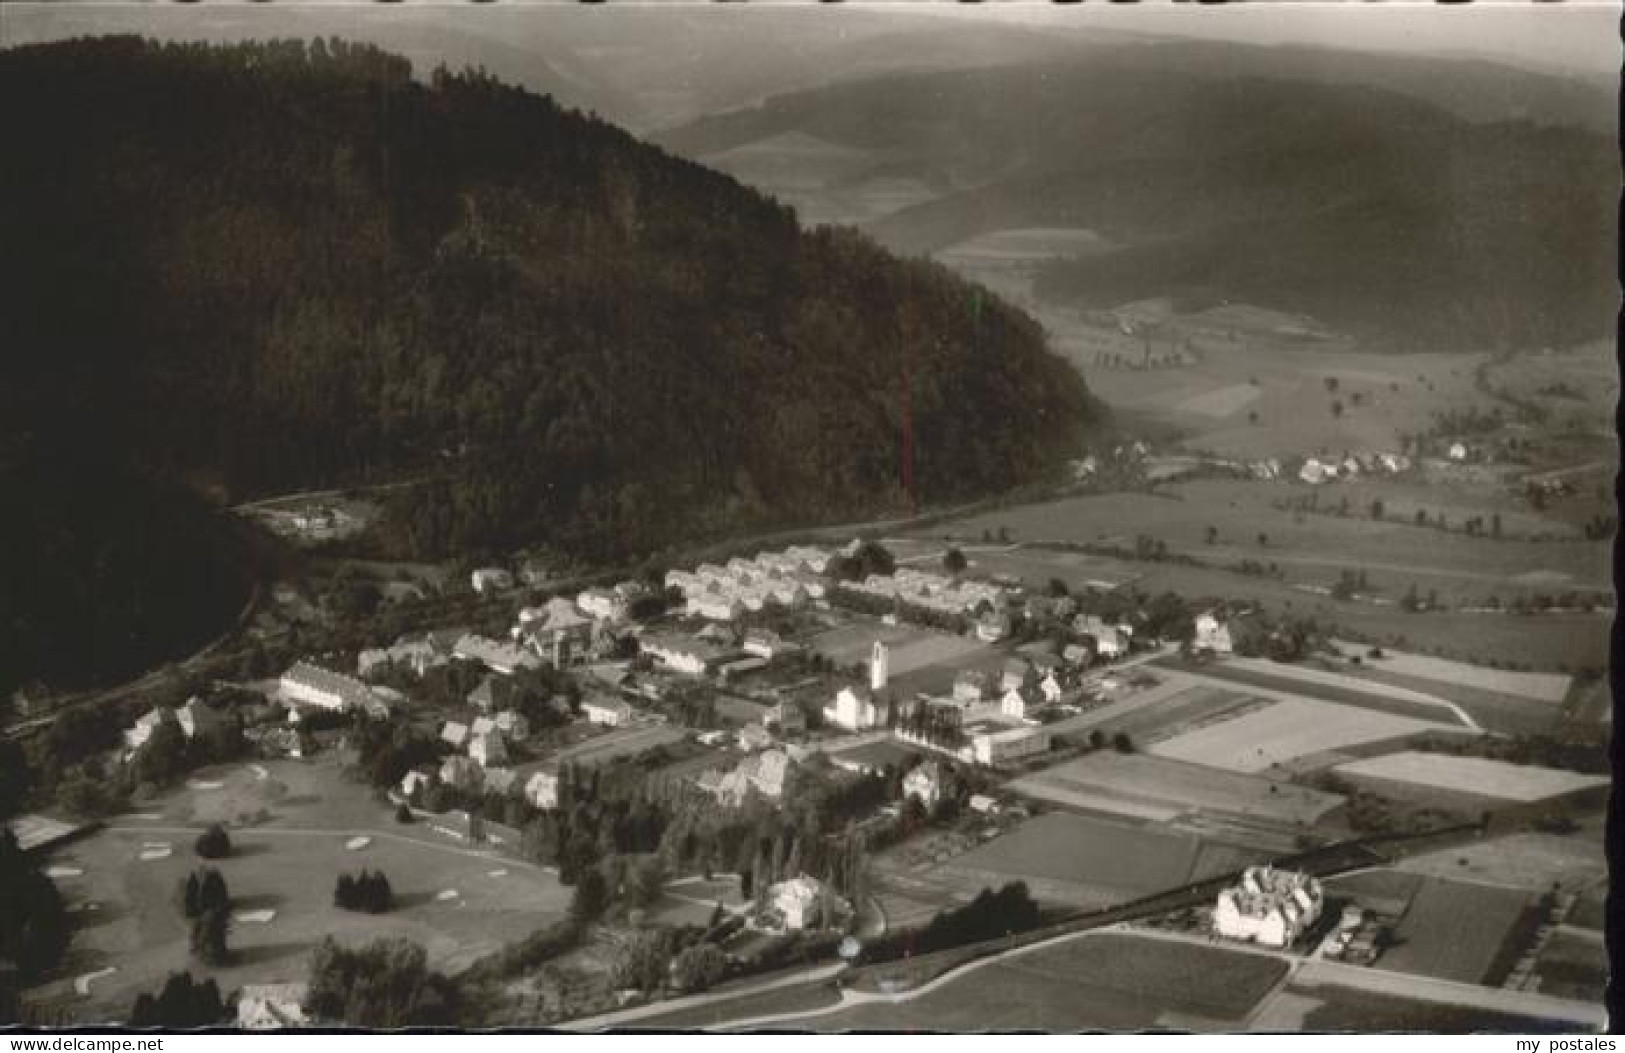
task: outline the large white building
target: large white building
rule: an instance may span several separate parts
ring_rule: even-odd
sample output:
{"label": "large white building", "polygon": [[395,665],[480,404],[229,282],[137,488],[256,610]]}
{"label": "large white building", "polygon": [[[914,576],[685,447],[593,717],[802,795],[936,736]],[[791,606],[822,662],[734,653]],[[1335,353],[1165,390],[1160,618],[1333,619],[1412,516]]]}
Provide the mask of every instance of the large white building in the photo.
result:
{"label": "large white building", "polygon": [[1211,612],[1206,612],[1196,618],[1194,625],[1195,630],[1192,645],[1198,651],[1204,650],[1223,655],[1232,654],[1233,644],[1228,626],[1222,622]]}
{"label": "large white building", "polygon": [[522,647],[473,634],[468,634],[458,639],[453,651],[457,658],[479,662],[495,672],[510,676],[520,668],[538,668],[543,664],[541,659],[534,653]]}
{"label": "large white building", "polygon": [[1213,916],[1214,931],[1222,937],[1256,942],[1267,946],[1283,948],[1291,945],[1319,919],[1324,903],[1322,888],[1316,879],[1301,872],[1281,870],[1268,866],[1253,866],[1243,872],[1241,883],[1219,893]]}
{"label": "large white building", "polygon": [[769,897],[772,909],[782,920],[784,930],[799,931],[813,927],[830,925],[838,919],[826,915],[839,913],[845,904],[816,879],[806,874],[772,885]]}
{"label": "large white building", "polygon": [[722,655],[717,649],[703,640],[666,634],[651,634],[638,639],[639,652],[648,655],[666,669],[691,675],[701,675]]}
{"label": "large white building", "polygon": [[990,730],[971,734],[971,757],[979,764],[990,766],[1049,751],[1051,743],[1051,734],[1042,728],[1028,727],[1019,727],[995,731]]}
{"label": "large white building", "polygon": [[359,708],[374,715],[387,714],[387,703],[366,684],[355,678],[301,661],[284,673],[279,682],[279,692],[286,701],[296,705],[303,705],[344,712]]}

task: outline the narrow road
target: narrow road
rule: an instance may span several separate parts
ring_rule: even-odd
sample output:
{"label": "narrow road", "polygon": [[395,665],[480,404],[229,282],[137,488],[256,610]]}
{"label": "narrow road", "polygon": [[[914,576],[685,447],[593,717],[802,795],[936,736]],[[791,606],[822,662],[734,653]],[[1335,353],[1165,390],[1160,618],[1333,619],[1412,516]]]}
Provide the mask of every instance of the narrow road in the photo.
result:
{"label": "narrow road", "polygon": [[742,989],[716,991],[674,999],[660,1001],[623,1010],[558,1023],[553,1026],[568,1030],[602,1030],[636,1025],[638,1021],[787,987],[816,984],[830,979],[848,967],[843,961],[781,977],[777,979]]}

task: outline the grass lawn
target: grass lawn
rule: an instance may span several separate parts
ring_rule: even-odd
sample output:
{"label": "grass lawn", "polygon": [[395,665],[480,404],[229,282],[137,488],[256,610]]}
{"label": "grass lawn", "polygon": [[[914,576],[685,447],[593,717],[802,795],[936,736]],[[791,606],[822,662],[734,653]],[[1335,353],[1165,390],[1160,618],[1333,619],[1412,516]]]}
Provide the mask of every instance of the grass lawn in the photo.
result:
{"label": "grass lawn", "polygon": [[1543,892],[1558,882],[1568,891],[1588,887],[1607,878],[1608,868],[1603,833],[1599,827],[1585,825],[1572,834],[1516,833],[1406,857],[1396,864],[1399,869],[1412,873],[1462,879]]}
{"label": "grass lawn", "polygon": [[1432,879],[1421,886],[1395,931],[1395,945],[1381,955],[1382,968],[1467,983],[1480,983],[1495,962],[1504,940],[1530,903],[1530,892]]}
{"label": "grass lawn", "polygon": [[[643,1018],[627,1026],[645,1030],[675,1030],[723,1028],[733,1021],[742,1021],[765,1016],[793,1013],[832,1006],[838,1003],[839,995],[832,982],[822,984],[779,988],[756,994],[750,994]],[[789,1021],[784,1027],[799,1029],[802,1025]],[[816,1021],[809,1021],[805,1026],[817,1026]]]}
{"label": "grass lawn", "polygon": [[1208,1019],[1219,1029],[1239,1023],[1285,973],[1287,965],[1278,959],[1201,945],[1151,940],[1118,933],[1090,936],[1008,958],[969,971],[925,995],[899,1004],[860,1007],[803,1021],[798,1025],[824,1031],[847,1029],[967,1031],[1032,1030],[1056,1031],[1148,1029],[1168,1014]]}
{"label": "grass lawn", "polygon": [[1281,700],[1228,721],[1201,728],[1152,745],[1149,750],[1158,756],[1245,773],[1263,772],[1296,759],[1361,744],[1396,739],[1438,726],[1434,723],[1355,707],[1301,699]]}
{"label": "grass lawn", "polygon": [[[562,916],[571,893],[546,872],[486,848],[471,848],[418,826],[398,826],[366,790],[345,783],[335,760],[266,763],[263,781],[248,768],[212,772],[204,781],[224,783],[218,790],[176,789],[138,815],[122,816],[114,825],[53,855],[51,864],[81,868],[84,875],[63,880],[61,887],[69,905],[96,903],[96,910],[81,910],[61,979],[39,992],[47,1002],[62,1005],[72,1020],[84,1023],[122,1020],[139,992],[156,991],[168,973],[185,969],[214,976],[225,991],[249,983],[303,980],[310,950],[326,935],[353,944],[384,936],[403,936],[424,945],[433,968],[451,971]],[[237,913],[230,939],[234,960],[222,969],[201,969],[188,958],[187,924],[173,905],[174,888],[200,861],[191,850],[198,826],[223,804],[226,812],[257,805],[253,787],[262,787],[271,817],[260,826],[231,830],[234,854],[213,864],[226,880]],[[398,906],[388,915],[350,914],[331,905],[336,876],[364,867],[382,870],[390,879]],[[94,982],[87,998],[73,992],[72,978],[108,967],[118,971]],[[143,859],[159,843],[172,847],[167,857]],[[371,841],[357,851],[346,847],[357,834]],[[251,920],[263,911],[274,911],[270,920]],[[176,812],[199,817],[177,822]]]}

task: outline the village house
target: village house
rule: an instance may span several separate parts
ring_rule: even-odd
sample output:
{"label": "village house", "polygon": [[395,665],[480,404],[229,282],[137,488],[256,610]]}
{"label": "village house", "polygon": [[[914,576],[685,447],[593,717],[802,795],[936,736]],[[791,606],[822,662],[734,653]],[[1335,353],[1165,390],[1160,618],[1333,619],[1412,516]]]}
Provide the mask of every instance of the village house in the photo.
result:
{"label": "village house", "polygon": [[800,705],[786,699],[782,699],[769,709],[764,717],[765,723],[771,728],[776,728],[780,735],[788,736],[803,734],[806,730],[806,716]]}
{"label": "village house", "polygon": [[774,884],[769,891],[770,909],[786,931],[799,931],[832,925],[838,921],[838,916],[845,913],[845,904],[816,879],[804,873],[794,878]]}
{"label": "village house", "polygon": [[411,770],[404,775],[400,783],[401,795],[409,800],[418,792],[427,788],[432,782],[430,773],[418,770]]}
{"label": "village house", "polygon": [[1241,883],[1219,892],[1213,916],[1214,931],[1221,937],[1251,941],[1275,948],[1287,948],[1319,919],[1323,905],[1323,892],[1319,882],[1307,874],[1264,866],[1252,866],[1243,871]]}
{"label": "village house", "polygon": [[[201,731],[208,732],[224,724],[226,719],[196,696],[192,696],[184,705],[173,709],[173,715],[186,739],[191,740]],[[145,745],[164,716],[164,707],[155,707],[138,719],[132,727],[123,732],[128,753],[132,753]]]}
{"label": "village house", "polygon": [[514,583],[513,576],[507,570],[494,567],[487,567],[474,570],[471,575],[471,584],[474,591],[482,595],[511,589]]}
{"label": "village house", "polygon": [[476,735],[471,735],[468,745],[469,756],[483,767],[497,766],[507,762],[508,756],[505,744],[500,734],[492,730]]}
{"label": "village house", "polygon": [[308,994],[308,984],[294,982],[274,984],[246,984],[239,989],[236,1007],[236,1025],[239,1029],[257,1031],[294,1029],[310,1026],[303,1007]]}
{"label": "village house", "polygon": [[513,710],[505,710],[496,714],[493,720],[495,730],[507,738],[513,740],[522,740],[530,737],[531,729],[528,720],[523,713]]}
{"label": "village house", "polygon": [[940,765],[934,761],[927,761],[917,766],[906,775],[903,781],[903,793],[905,797],[912,796],[918,798],[927,809],[934,807],[941,796],[942,784],[942,774]]}
{"label": "village house", "polygon": [[582,613],[595,619],[610,621],[620,621],[625,619],[628,609],[628,602],[613,590],[601,587],[594,587],[583,591],[576,597],[576,605]]}
{"label": "village house", "polygon": [[1023,721],[1039,707],[1039,702],[1032,694],[1031,689],[1013,688],[1006,691],[1000,701],[999,711],[1001,715],[1015,721]]}
{"label": "village house", "polygon": [[469,694],[466,700],[471,707],[487,713],[500,711],[509,707],[512,702],[514,689],[511,681],[495,674],[487,674],[482,680]]}
{"label": "village house", "polygon": [[773,743],[773,737],[763,725],[754,723],[746,725],[739,730],[736,737],[740,749],[749,752],[757,751],[769,748]]}
{"label": "village house", "polygon": [[742,647],[748,653],[769,660],[803,650],[800,646],[784,639],[779,634],[767,629],[752,629],[746,633]]}
{"label": "village house", "polygon": [[474,634],[468,634],[460,638],[454,648],[454,654],[459,659],[479,662],[492,671],[505,675],[511,675],[518,670],[539,668],[543,663],[536,654],[518,646]]}
{"label": "village house", "polygon": [[624,726],[632,720],[634,710],[630,705],[622,700],[600,696],[584,699],[581,706],[582,715],[591,723],[614,727]]}
{"label": "village house", "polygon": [[448,721],[442,726],[439,739],[457,750],[463,749],[469,741],[471,730],[467,724],[457,721]]}
{"label": "village house", "polygon": [[409,670],[415,675],[420,677],[429,669],[446,663],[450,656],[436,647],[427,635],[409,639],[403,638],[388,648],[362,650],[358,657],[357,667],[358,675],[367,678],[392,666]]}
{"label": "village house", "polygon": [[1001,692],[1007,692],[1024,688],[1030,684],[1033,676],[1032,666],[1026,661],[1022,659],[1010,659],[1003,666],[1000,685]]}
{"label": "village house", "polygon": [[847,686],[839,690],[832,706],[824,708],[825,721],[850,731],[865,730],[877,726],[881,720],[878,709],[870,692],[862,687]]}
{"label": "village house", "polygon": [[557,807],[558,776],[556,771],[546,770],[538,770],[532,774],[524,786],[523,795],[528,802],[538,809],[552,809]]}
{"label": "village house", "polygon": [[472,758],[462,754],[452,754],[444,760],[439,770],[439,780],[443,784],[467,791],[476,792],[483,788],[483,772],[479,763]]}
{"label": "village house", "polygon": [[1195,620],[1195,629],[1191,647],[1198,651],[1209,651],[1215,654],[1226,655],[1233,653],[1233,643],[1228,626],[1211,611],[1199,615]]}
{"label": "village house", "polygon": [[721,656],[720,652],[708,642],[699,639],[670,634],[652,634],[639,638],[638,645],[640,653],[648,655],[665,669],[689,675],[703,675],[709,666]]}
{"label": "village house", "polygon": [[1064,694],[1064,690],[1055,671],[1049,671],[1037,685],[1046,703],[1057,703]]}

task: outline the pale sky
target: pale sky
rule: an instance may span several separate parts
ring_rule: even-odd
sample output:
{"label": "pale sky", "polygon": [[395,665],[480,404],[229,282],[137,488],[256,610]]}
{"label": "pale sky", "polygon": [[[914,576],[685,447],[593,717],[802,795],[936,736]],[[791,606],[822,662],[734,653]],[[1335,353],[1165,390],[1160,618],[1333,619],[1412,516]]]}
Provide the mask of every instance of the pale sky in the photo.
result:
{"label": "pale sky", "polygon": [[[1445,5],[1426,0],[1252,0],[1240,3],[1200,4],[1182,0],[1149,0],[1125,5],[1093,0],[1062,5],[1042,0],[995,0],[971,5],[947,0],[846,0],[842,7],[881,9],[969,21],[984,20],[1050,27],[1108,30],[1270,44],[1297,44],[1354,50],[1479,56],[1532,69],[1618,76],[1621,66],[1620,19],[1625,0],[1485,0]],[[9,16],[15,30],[56,8],[96,9],[176,8],[168,2],[68,0],[64,3],[0,3],[0,42]],[[245,0],[209,0],[180,8],[205,17],[207,7],[378,7],[372,0],[279,0],[272,4],[252,4]],[[603,8],[657,6],[717,6],[713,0],[607,0]],[[434,7],[446,12],[469,6],[466,0],[406,0],[392,9]],[[505,7],[575,6],[576,0],[498,0]],[[817,0],[747,0],[749,7],[803,6]]]}

